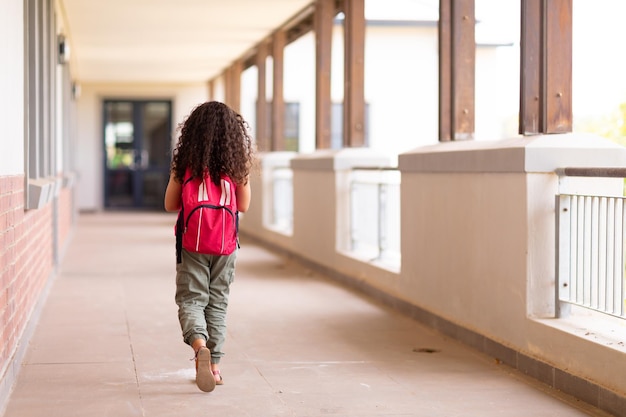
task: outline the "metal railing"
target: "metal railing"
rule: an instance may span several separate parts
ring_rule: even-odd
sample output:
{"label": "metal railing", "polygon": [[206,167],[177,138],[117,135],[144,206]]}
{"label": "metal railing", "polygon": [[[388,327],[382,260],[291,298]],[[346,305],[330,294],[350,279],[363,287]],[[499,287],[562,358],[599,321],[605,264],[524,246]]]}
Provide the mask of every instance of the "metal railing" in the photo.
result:
{"label": "metal railing", "polygon": [[272,207],[271,211],[270,224],[272,228],[279,230],[285,233],[291,233],[293,229],[293,173],[291,168],[281,167],[277,167],[272,170],[272,176],[271,180],[272,186]]}
{"label": "metal railing", "polygon": [[[625,198],[620,196],[607,196],[568,194],[558,194],[557,199],[557,282],[558,286],[557,315],[564,315],[569,303],[618,317],[626,318],[625,306],[626,298],[625,266],[626,212]],[[626,169],[620,168],[565,168],[556,172],[561,176],[592,177],[604,178],[608,177],[619,178],[626,177]]]}
{"label": "metal railing", "polygon": [[360,256],[372,260],[378,260],[400,265],[400,172],[394,168],[356,168],[351,171],[350,190],[350,250]]}

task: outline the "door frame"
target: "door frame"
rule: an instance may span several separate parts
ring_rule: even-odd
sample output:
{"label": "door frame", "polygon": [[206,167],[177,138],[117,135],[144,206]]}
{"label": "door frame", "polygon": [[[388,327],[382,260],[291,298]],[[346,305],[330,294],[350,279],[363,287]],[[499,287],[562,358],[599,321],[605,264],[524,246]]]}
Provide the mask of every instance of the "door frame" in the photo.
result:
{"label": "door frame", "polygon": [[[151,98],[126,98],[113,97],[101,99],[101,111],[102,117],[101,130],[102,134],[101,141],[101,148],[103,152],[102,166],[103,184],[103,205],[105,210],[139,210],[152,209],[143,205],[143,195],[142,170],[134,171],[140,173],[132,176],[133,186],[132,200],[133,204],[127,207],[110,207],[110,187],[108,179],[108,173],[106,145],[106,130],[107,114],[106,105],[109,103],[130,103],[132,107],[133,139],[134,148],[140,152],[143,148],[143,121],[141,112],[137,111],[140,107],[150,103],[163,103],[168,105],[168,131],[172,133],[173,119],[173,99]],[[172,144],[168,144],[170,148]]]}

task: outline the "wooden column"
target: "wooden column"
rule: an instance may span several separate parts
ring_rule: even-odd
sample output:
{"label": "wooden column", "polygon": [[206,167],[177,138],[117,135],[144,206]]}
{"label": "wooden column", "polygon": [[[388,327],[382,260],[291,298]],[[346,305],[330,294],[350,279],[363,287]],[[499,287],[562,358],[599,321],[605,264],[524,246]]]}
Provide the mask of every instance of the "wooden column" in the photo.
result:
{"label": "wooden column", "polygon": [[573,118],[572,113],[572,0],[521,0],[520,112],[519,133],[525,135],[548,133],[564,133],[572,131]]}
{"label": "wooden column", "polygon": [[365,145],[364,122],[365,110],[364,87],[364,53],[365,31],[364,0],[344,0],[344,13],[345,17],[344,26],[344,87],[343,130],[344,147],[361,147]]}
{"label": "wooden column", "polygon": [[230,68],[230,84],[229,88],[230,92],[230,104],[231,108],[237,112],[241,112],[241,77],[243,70],[243,64],[241,60],[236,60]]}
{"label": "wooden column", "polygon": [[475,126],[475,7],[474,0],[440,0],[439,43],[439,140],[444,141],[473,139]]}
{"label": "wooden column", "polygon": [[282,30],[278,30],[274,35],[272,41],[273,73],[272,117],[271,136],[271,151],[281,151],[285,149],[284,136],[284,69],[284,48],[286,44],[286,33]]}
{"label": "wooden column", "polygon": [[257,89],[256,116],[256,139],[259,150],[264,151],[268,151],[270,148],[267,119],[268,115],[267,102],[267,67],[266,63],[268,52],[268,48],[266,43],[262,42],[257,49],[255,60],[258,72]]}
{"label": "wooden column", "polygon": [[335,12],[335,0],[318,0],[315,5],[314,26],[316,41],[316,115],[316,149],[327,149],[331,147],[331,62],[333,23]]}
{"label": "wooden column", "polygon": [[241,61],[237,61],[225,70],[224,75],[225,103],[238,113],[240,111],[241,93],[241,76],[243,65]]}

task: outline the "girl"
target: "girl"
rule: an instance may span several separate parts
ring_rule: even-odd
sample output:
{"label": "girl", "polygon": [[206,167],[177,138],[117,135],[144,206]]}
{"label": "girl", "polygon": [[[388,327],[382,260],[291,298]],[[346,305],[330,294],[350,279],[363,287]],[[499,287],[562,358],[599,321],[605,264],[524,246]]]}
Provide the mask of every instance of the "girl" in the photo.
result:
{"label": "girl", "polygon": [[[164,205],[166,211],[173,212],[181,209],[182,186],[187,176],[199,178],[207,174],[211,181],[219,183],[221,176],[228,176],[235,185],[237,211],[246,212],[250,204],[251,192],[248,178],[254,155],[252,140],[248,133],[248,126],[241,116],[223,103],[212,101],[197,106],[180,127],[180,136],[173,154],[170,178],[166,189]],[[233,280],[237,249],[231,255],[213,255],[197,253],[182,249],[180,262],[176,268],[176,302],[178,306],[178,315],[184,342],[194,349],[196,364],[196,384],[201,391],[209,392],[223,383],[219,368],[219,363],[224,354],[222,350],[226,332],[226,313],[230,285]]]}

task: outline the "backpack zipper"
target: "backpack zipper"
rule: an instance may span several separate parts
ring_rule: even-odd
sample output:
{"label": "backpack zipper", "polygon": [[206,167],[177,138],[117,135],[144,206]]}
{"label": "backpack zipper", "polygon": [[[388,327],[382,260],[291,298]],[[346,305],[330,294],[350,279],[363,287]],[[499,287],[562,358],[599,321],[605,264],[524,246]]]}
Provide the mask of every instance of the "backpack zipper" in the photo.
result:
{"label": "backpack zipper", "polygon": [[198,251],[201,237],[200,234],[202,220],[203,208],[218,209],[222,210],[222,228],[220,248],[220,253],[224,251],[225,237],[223,231],[225,227],[226,219],[225,211],[229,213],[233,219],[233,223],[237,222],[236,221],[235,216],[230,208],[223,206],[219,206],[211,204],[203,204],[194,208],[189,214],[186,219],[185,224],[184,232],[183,233],[187,231],[189,224],[190,219],[192,215],[195,211],[200,210],[200,217],[198,223],[197,238],[195,246],[195,250]]}

